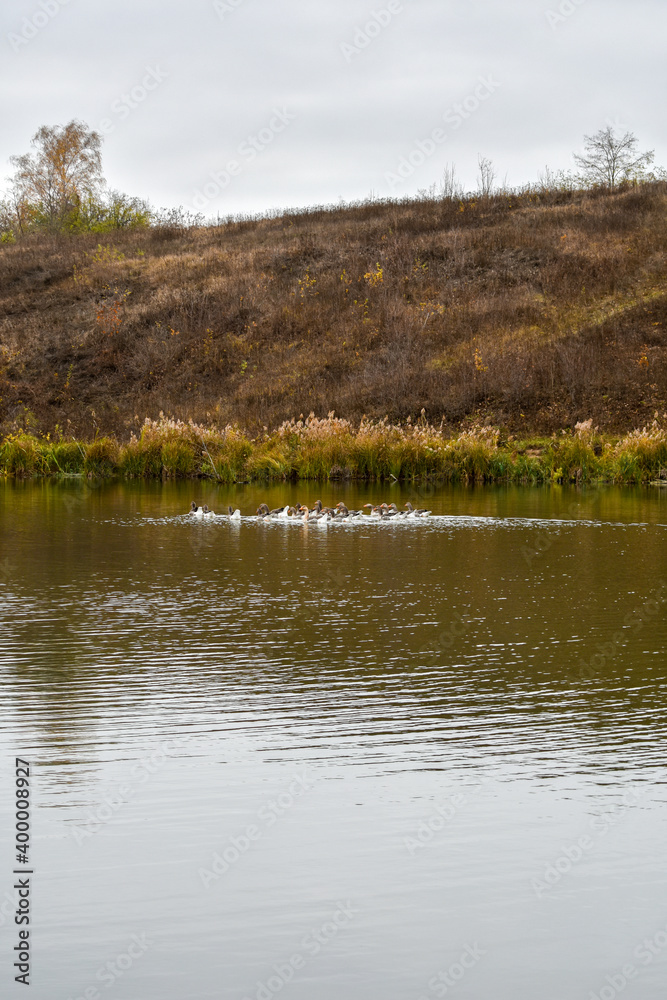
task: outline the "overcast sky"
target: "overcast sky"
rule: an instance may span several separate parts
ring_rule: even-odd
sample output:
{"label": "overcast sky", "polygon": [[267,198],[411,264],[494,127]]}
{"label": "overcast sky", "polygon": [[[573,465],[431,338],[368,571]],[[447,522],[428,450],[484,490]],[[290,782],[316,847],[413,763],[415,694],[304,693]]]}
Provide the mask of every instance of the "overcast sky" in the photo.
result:
{"label": "overcast sky", "polygon": [[465,187],[475,188],[479,154],[492,159],[498,178],[513,186],[536,179],[544,167],[569,169],[585,135],[609,124],[635,132],[643,149],[656,148],[656,163],[667,166],[665,105],[667,0],[309,0],[21,0],[5,0],[0,10],[0,75],[1,85],[0,178],[10,175],[9,155],[26,152],[36,128],[78,118],[104,133],[103,167],[110,186],[149,199],[155,207],[183,205],[213,215],[354,200],[369,196],[412,195],[440,180],[445,164],[453,162]]}

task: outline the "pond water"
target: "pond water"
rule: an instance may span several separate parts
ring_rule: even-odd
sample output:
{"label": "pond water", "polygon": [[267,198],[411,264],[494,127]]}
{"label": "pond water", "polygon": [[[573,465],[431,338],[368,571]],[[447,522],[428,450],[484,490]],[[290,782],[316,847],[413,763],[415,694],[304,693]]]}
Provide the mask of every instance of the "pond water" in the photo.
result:
{"label": "pond water", "polygon": [[[421,1000],[444,996],[472,1000],[611,1000],[616,994],[647,1000],[663,995],[667,962],[667,660],[667,494],[657,489],[449,488],[418,495],[398,484],[217,487],[213,484],[91,483],[72,481],[0,483],[0,750],[0,930],[2,997],[24,996],[14,977],[14,757],[32,762],[32,1000],[237,1000]],[[347,502],[427,500],[431,518],[397,523],[363,521],[320,527],[223,518],[202,522],[185,515],[192,497],[218,511],[231,503],[250,516],[260,502]]]}

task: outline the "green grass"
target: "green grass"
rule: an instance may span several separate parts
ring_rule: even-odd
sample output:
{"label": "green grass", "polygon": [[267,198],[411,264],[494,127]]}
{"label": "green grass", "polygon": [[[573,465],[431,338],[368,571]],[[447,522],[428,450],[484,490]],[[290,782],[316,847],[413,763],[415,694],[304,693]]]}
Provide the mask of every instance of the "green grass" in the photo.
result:
{"label": "green grass", "polygon": [[121,451],[119,466],[119,473],[126,478],[160,478],[162,474],[162,449],[159,442],[146,443],[134,440],[127,444]]}
{"label": "green grass", "polygon": [[192,476],[196,467],[196,456],[190,443],[186,441],[168,440],[163,445],[161,450],[162,472],[166,478],[183,478]]}
{"label": "green grass", "polygon": [[61,441],[51,446],[51,459],[56,471],[64,475],[81,474],[84,468],[85,454],[85,450],[79,443],[72,441]]}
{"label": "green grass", "polygon": [[24,432],[8,435],[0,444],[0,474],[18,477],[84,475],[89,477],[162,478],[209,478],[224,483],[254,480],[392,479],[407,482],[429,480],[471,483],[647,483],[667,477],[667,417],[618,440],[600,435],[588,423],[545,439],[503,440],[498,428],[472,427],[453,438],[444,437],[440,429],[425,423],[393,425],[386,421],[362,421],[357,427],[330,414],[327,418],[290,421],[252,440],[235,427],[213,428],[167,419],[145,422],[140,437],[123,444],[108,436],[87,443],[63,440],[56,442]]}
{"label": "green grass", "polygon": [[119,445],[113,438],[105,437],[96,440],[85,446],[85,457],[83,465],[83,471],[87,476],[96,477],[105,477],[113,475],[118,469],[120,453]]}
{"label": "green grass", "polygon": [[42,468],[38,468],[42,463],[40,449],[40,442],[32,436],[27,434],[7,435],[0,448],[0,469],[5,475],[27,476],[46,471]]}

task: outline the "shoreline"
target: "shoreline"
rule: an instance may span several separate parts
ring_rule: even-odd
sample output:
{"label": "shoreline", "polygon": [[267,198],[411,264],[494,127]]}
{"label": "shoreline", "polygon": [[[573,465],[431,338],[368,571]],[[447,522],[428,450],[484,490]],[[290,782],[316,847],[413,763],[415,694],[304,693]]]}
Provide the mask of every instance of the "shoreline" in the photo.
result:
{"label": "shoreline", "polygon": [[115,437],[98,437],[90,442],[42,437],[23,432],[6,435],[0,442],[0,475],[17,478],[70,477],[163,480],[187,479],[216,481],[222,484],[293,481],[383,481],[544,485],[548,483],[606,483],[620,485],[667,485],[667,415],[644,428],[618,437],[601,434],[588,421],[549,437],[527,436],[518,439],[490,426],[474,426],[452,437],[422,420],[401,425],[363,419],[357,426],[330,413],[324,420],[311,415],[306,419],[293,420],[252,439],[237,427],[213,428],[163,417],[154,422],[147,418],[139,435],[122,444]]}

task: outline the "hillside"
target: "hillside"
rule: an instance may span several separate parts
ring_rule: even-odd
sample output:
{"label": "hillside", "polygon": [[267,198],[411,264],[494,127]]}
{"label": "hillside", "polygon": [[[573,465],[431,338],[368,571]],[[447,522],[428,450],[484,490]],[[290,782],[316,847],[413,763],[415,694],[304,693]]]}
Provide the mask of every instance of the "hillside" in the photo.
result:
{"label": "hillside", "polygon": [[472,416],[512,430],[545,433],[588,419],[610,433],[644,425],[667,406],[667,184],[656,183],[616,193],[548,192],[461,201],[418,201],[316,210],[198,229],[165,226],[99,236],[29,237],[0,249],[0,431],[21,427],[87,438],[99,431],[125,440],[144,418],[166,414],[207,424],[236,422],[251,432],[312,411],[321,416],[332,410],[353,421],[365,415],[401,420],[425,410],[429,421],[455,428]]}

